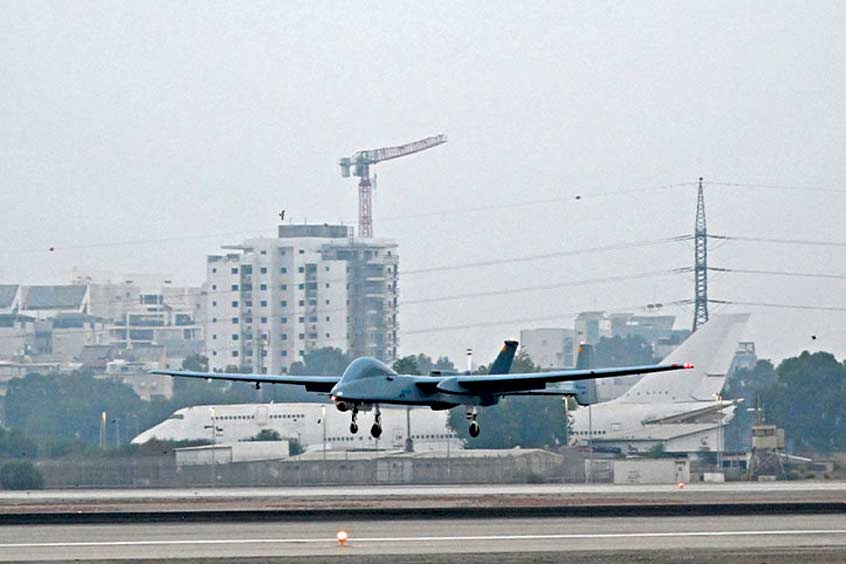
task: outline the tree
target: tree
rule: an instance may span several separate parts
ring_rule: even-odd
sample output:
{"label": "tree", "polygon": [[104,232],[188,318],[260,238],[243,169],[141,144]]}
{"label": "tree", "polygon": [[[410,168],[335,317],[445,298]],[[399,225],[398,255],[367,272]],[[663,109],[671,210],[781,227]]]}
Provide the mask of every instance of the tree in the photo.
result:
{"label": "tree", "polygon": [[209,362],[208,357],[198,354],[194,354],[185,358],[182,363],[182,369],[187,371],[208,372],[209,368]]}
{"label": "tree", "polygon": [[417,357],[412,355],[403,357],[395,361],[392,368],[399,374],[414,375],[420,374],[420,370],[417,361]]}
{"label": "tree", "polygon": [[453,362],[446,356],[442,356],[437,359],[433,368],[436,370],[449,371],[455,371],[456,368]]}
{"label": "tree", "polygon": [[276,430],[270,429],[262,429],[257,435],[249,440],[254,441],[278,441],[283,440],[281,436]]}
{"label": "tree", "polygon": [[768,421],[784,428],[787,440],[798,449],[825,452],[837,451],[846,449],[846,416],[842,407],[846,402],[846,368],[829,353],[822,352],[812,353],[804,351],[797,357],[786,359],[777,367],[777,382],[763,391],[762,402]]}
{"label": "tree", "polygon": [[23,432],[18,429],[7,430],[0,427],[0,458],[32,458],[36,456],[37,452],[37,447],[35,442],[25,436]]}
{"label": "tree", "polygon": [[307,351],[303,356],[302,361],[293,362],[289,371],[292,374],[314,376],[338,376],[342,375],[352,359],[339,348],[325,347],[311,351]]}
{"label": "tree", "polygon": [[29,490],[42,489],[44,485],[43,477],[39,471],[32,462],[26,461],[11,461],[0,467],[0,484],[4,489],[11,490]]}

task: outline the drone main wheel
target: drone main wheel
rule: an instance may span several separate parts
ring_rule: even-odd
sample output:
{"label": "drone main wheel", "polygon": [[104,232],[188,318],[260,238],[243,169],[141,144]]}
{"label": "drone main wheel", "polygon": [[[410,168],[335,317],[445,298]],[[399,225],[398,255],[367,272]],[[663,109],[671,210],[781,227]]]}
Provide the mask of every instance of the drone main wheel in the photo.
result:
{"label": "drone main wheel", "polygon": [[350,433],[352,434],[356,434],[358,431],[358,425],[355,423],[351,423],[350,426]]}
{"label": "drone main wheel", "polygon": [[378,425],[374,424],[371,428],[371,434],[374,438],[378,439],[381,436],[382,432],[382,428]]}
{"label": "drone main wheel", "polygon": [[480,428],[479,424],[475,421],[472,421],[469,427],[469,433],[471,437],[475,438],[479,436],[480,432]]}

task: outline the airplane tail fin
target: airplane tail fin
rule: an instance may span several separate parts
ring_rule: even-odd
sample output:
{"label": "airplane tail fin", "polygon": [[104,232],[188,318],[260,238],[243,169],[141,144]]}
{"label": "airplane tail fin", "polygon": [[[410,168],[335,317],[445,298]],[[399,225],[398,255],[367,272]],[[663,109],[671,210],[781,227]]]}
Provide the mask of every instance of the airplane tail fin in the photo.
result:
{"label": "airplane tail fin", "polygon": [[662,361],[662,364],[680,364],[691,363],[696,367],[690,370],[655,373],[646,375],[626,392],[618,401],[626,403],[669,403],[691,401],[712,401],[721,390],[735,354],[744,328],[749,318],[749,313],[714,316]]}
{"label": "airplane tail fin", "polygon": [[503,347],[493,363],[492,363],[488,372],[490,374],[509,374],[513,360],[517,350],[518,342],[516,341],[507,340],[504,343]]}
{"label": "airplane tail fin", "polygon": [[[597,398],[596,379],[589,379],[572,383],[576,391],[575,397],[579,405],[584,406],[596,403]],[[579,345],[576,363],[576,370],[585,370],[594,368],[594,349],[592,344],[584,343]]]}

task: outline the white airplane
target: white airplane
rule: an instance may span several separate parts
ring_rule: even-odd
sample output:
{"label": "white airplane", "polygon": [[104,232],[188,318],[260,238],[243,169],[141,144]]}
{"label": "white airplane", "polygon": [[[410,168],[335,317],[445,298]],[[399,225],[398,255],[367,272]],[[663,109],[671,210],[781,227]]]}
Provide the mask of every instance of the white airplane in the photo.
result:
{"label": "white airplane", "polygon": [[[377,440],[368,434],[352,435],[348,432],[348,418],[330,405],[314,403],[273,403],[267,404],[205,405],[179,409],[163,422],[141,433],[132,440],[132,444],[142,444],[154,438],[175,441],[211,440],[211,430],[215,428],[215,442],[229,443],[251,439],[265,429],[276,431],[284,439],[297,439],[305,450],[319,450],[323,449],[324,425],[325,420],[326,443],[327,449],[340,450],[377,448]],[[412,407],[409,412],[411,433],[415,450],[420,451],[455,449],[463,448],[463,443],[447,425],[448,413]],[[383,434],[378,442],[380,449],[398,449],[404,447],[407,436],[406,408],[386,408],[382,409]]]}
{"label": "white airplane", "polygon": [[721,400],[719,396],[749,315],[748,313],[714,316],[668,356],[662,363],[691,362],[696,368],[679,373],[654,373],[645,375],[622,396],[610,401],[583,407],[571,412],[571,445],[586,446],[592,441],[594,447],[614,449],[624,453],[644,452],[661,442],[667,452],[691,452],[720,449],[720,429],[733,418],[736,402]]}

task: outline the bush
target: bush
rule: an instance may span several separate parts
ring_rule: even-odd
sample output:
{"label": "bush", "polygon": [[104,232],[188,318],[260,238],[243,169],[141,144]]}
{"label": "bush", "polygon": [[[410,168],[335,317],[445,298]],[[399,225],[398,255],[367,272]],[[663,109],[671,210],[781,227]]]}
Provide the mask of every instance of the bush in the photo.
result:
{"label": "bush", "polygon": [[0,484],[4,489],[11,490],[27,490],[42,489],[44,485],[43,477],[38,469],[30,461],[11,461],[0,467]]}

